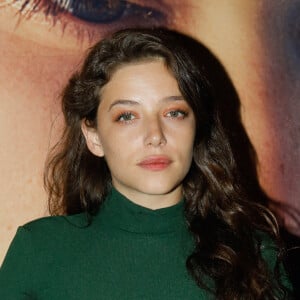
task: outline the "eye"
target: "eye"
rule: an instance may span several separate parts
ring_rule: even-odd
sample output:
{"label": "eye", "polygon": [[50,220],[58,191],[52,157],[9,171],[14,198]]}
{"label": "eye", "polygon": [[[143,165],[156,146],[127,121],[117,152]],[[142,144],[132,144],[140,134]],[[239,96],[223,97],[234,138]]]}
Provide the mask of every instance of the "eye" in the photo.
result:
{"label": "eye", "polygon": [[136,117],[132,112],[125,112],[123,113],[122,113],[119,115],[118,116],[116,119],[117,122],[122,122],[127,123],[132,121],[137,118]]}
{"label": "eye", "polygon": [[145,6],[138,5],[125,0],[16,0],[12,2],[18,6],[20,11],[24,11],[28,14],[39,12],[43,12],[47,16],[51,15],[56,17],[63,13],[68,13],[79,19],[92,23],[111,23],[123,17],[137,15],[147,19],[161,17],[160,12]]}
{"label": "eye", "polygon": [[172,110],[166,113],[167,118],[168,117],[174,119],[183,119],[187,117],[188,113],[186,111],[180,110]]}
{"label": "eye", "polygon": [[[81,41],[86,40],[91,44],[95,40],[99,40],[103,34],[109,31],[119,29],[123,27],[143,26],[159,26],[166,25],[167,21],[167,16],[163,11],[167,8],[160,4],[152,5],[151,1],[139,1],[138,4],[130,1],[122,0],[8,0],[9,5],[17,9],[20,13],[20,18],[22,22],[28,22],[32,19],[32,26],[34,31],[39,24],[42,29],[47,21],[51,27],[51,29],[55,27],[61,30],[60,36],[73,35],[76,39]],[[44,21],[42,18],[44,15]]]}
{"label": "eye", "polygon": [[144,18],[153,15],[150,17],[159,17],[159,13],[154,11],[149,8],[140,6],[123,0],[114,0],[106,1],[108,0],[101,1],[97,0],[79,1],[74,0],[72,1],[66,1],[66,10],[73,15],[78,18],[84,20],[88,22],[99,23],[110,23],[115,21],[123,17],[136,15],[141,14]]}

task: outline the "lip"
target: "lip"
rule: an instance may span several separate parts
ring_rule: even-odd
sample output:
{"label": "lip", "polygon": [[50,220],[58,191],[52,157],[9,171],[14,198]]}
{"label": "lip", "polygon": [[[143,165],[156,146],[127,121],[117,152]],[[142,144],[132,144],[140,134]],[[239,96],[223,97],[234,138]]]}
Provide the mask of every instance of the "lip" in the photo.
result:
{"label": "lip", "polygon": [[172,160],[166,156],[150,156],[141,161],[138,165],[139,166],[145,169],[153,171],[160,171],[166,169],[172,162]]}

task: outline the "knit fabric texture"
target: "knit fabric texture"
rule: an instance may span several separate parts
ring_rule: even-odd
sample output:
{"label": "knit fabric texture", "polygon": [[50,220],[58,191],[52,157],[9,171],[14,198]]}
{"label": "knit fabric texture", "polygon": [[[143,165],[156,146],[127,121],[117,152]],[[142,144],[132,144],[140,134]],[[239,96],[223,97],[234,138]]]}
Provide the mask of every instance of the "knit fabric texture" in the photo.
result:
{"label": "knit fabric texture", "polygon": [[[135,204],[113,188],[96,216],[92,217],[90,224],[85,213],[69,216],[57,216],[42,218],[20,227],[10,247],[0,271],[0,299],[11,300],[25,299],[52,300],[58,299],[71,300],[75,299],[132,300],[169,300],[189,300],[214,299],[213,295],[198,287],[187,271],[185,264],[188,256],[192,251],[194,246],[194,241],[188,230],[184,216],[184,200],[171,207],[153,210]],[[276,260],[276,251],[271,247],[266,247],[264,257],[272,269]]]}

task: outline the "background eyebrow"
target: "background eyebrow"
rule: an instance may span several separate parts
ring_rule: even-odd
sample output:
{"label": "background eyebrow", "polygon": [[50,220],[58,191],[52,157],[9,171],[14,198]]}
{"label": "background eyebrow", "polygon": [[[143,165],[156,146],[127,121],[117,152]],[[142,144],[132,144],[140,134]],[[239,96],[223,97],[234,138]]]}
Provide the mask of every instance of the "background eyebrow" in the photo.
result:
{"label": "background eyebrow", "polygon": [[113,108],[111,107],[114,107],[116,105],[138,105],[139,103],[139,102],[132,100],[123,99],[119,99],[115,101],[109,106],[108,112],[109,111]]}

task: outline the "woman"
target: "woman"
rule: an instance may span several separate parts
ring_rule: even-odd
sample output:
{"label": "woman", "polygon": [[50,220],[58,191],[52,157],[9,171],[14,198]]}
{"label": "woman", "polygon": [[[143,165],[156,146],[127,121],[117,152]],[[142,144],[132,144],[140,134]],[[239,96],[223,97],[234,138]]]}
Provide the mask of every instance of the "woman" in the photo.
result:
{"label": "woman", "polygon": [[[12,244],[2,267],[0,277],[1,291],[6,299],[168,299],[287,299],[284,284],[288,284],[281,266],[277,264],[278,250],[270,237],[278,238],[276,222],[271,213],[257,199],[253,200],[255,180],[249,181],[251,176],[241,172],[245,170],[239,151],[232,147],[239,134],[234,132],[229,119],[219,114],[224,103],[208,82],[211,70],[205,69],[206,50],[190,38],[165,29],[130,29],[119,32],[95,45],[88,55],[81,70],[72,77],[63,94],[63,108],[66,126],[61,145],[57,146],[46,172],[46,184],[49,190],[50,206],[53,215],[62,213],[68,215],[44,218],[30,223],[20,228]],[[240,144],[248,144],[241,139]]]}

